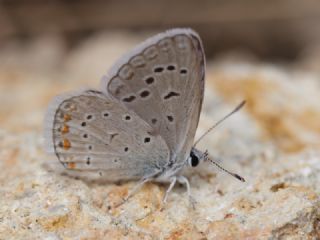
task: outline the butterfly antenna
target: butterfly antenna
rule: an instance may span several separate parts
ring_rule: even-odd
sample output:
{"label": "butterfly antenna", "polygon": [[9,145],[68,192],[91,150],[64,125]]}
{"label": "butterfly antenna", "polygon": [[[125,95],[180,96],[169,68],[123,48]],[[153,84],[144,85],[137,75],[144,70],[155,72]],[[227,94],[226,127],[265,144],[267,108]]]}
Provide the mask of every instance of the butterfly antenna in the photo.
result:
{"label": "butterfly antenna", "polygon": [[207,150],[204,154],[205,161],[209,161],[216,166],[221,170],[225,172],[234,177],[243,182],[245,182],[245,179],[239,175],[228,170],[219,165],[218,163],[209,158]]}
{"label": "butterfly antenna", "polygon": [[238,105],[237,106],[234,110],[225,116],[216,123],[211,127],[203,134],[197,139],[193,146],[194,148],[207,134],[221,123],[229,117],[238,111],[245,105],[246,101],[245,100],[243,101]]}

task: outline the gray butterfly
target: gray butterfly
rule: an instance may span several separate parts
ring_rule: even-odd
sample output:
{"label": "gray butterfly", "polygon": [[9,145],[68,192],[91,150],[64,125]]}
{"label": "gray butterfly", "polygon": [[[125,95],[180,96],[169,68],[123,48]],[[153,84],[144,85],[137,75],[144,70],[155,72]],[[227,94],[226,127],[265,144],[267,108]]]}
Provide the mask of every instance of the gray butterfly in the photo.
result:
{"label": "gray butterfly", "polygon": [[107,75],[102,78],[100,90],[86,90],[57,96],[50,105],[45,119],[45,138],[48,151],[54,153],[65,168],[68,174],[90,180],[116,181],[138,179],[139,183],[132,193],[145,182],[152,180],[170,182],[164,201],[177,181],[185,183],[190,197],[190,188],[188,180],[180,174],[184,166],[197,166],[200,161],[208,160],[207,154],[194,148],[194,138],[198,123],[204,94],[205,62],[205,57],[200,37],[191,29],[173,29],[157,35],[145,41],[119,60]]}

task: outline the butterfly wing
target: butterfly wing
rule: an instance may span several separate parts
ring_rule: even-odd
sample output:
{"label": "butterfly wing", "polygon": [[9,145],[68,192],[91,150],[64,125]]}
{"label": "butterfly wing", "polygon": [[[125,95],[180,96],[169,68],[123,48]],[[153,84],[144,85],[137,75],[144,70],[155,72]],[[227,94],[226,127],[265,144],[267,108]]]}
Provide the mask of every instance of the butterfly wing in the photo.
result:
{"label": "butterfly wing", "polygon": [[117,101],[112,100],[99,91],[91,90],[87,90],[76,93],[63,95],[56,97],[48,111],[45,122],[46,127],[45,134],[46,145],[49,152],[53,152],[64,166],[69,175],[84,177],[91,180],[99,179],[109,181],[113,181],[140,178],[151,175],[156,172],[159,167],[165,165],[169,159],[169,151],[165,142],[159,134],[155,134],[150,126],[136,114],[132,111],[128,111],[126,107],[121,104]]}
{"label": "butterfly wing", "polygon": [[184,161],[189,153],[193,144],[195,132],[197,127],[203,99],[204,89],[205,59],[201,41],[198,35],[193,31],[189,29],[174,29],[155,36],[147,40],[121,59],[101,81],[102,89],[125,105],[128,109],[132,110],[152,127],[155,134],[160,134],[166,142],[170,150],[171,161]]}

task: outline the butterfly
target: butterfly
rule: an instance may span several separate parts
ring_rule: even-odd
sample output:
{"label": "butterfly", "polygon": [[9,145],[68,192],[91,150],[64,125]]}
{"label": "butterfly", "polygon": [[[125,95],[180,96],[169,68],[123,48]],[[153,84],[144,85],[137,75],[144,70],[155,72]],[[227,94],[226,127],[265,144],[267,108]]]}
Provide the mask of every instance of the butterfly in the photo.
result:
{"label": "butterfly", "polygon": [[198,34],[190,29],[172,29],[149,38],[120,59],[111,69],[107,75],[102,77],[100,90],[89,89],[63,94],[54,98],[49,107],[45,119],[45,142],[48,152],[54,153],[69,175],[91,180],[111,181],[140,180],[132,192],[133,193],[146,182],[151,180],[171,183],[164,197],[165,203],[169,193],[177,181],[186,185],[189,197],[191,197],[189,180],[180,173],[185,166],[197,167],[201,161],[210,160],[207,153],[195,148],[194,139],[199,120],[204,95],[205,79],[205,56],[202,43]]}

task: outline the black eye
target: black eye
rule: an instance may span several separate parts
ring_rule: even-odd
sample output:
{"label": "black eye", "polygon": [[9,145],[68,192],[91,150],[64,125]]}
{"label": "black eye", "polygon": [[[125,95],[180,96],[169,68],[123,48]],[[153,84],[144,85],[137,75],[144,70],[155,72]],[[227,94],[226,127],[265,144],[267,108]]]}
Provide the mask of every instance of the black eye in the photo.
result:
{"label": "black eye", "polygon": [[199,161],[198,157],[193,154],[193,152],[190,153],[191,161],[191,165],[192,167],[196,167],[199,163]]}

